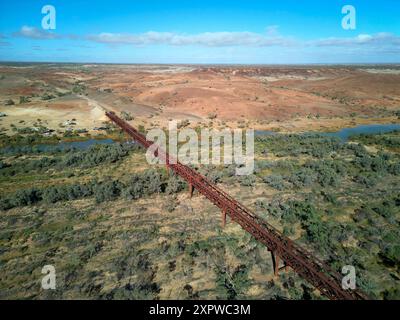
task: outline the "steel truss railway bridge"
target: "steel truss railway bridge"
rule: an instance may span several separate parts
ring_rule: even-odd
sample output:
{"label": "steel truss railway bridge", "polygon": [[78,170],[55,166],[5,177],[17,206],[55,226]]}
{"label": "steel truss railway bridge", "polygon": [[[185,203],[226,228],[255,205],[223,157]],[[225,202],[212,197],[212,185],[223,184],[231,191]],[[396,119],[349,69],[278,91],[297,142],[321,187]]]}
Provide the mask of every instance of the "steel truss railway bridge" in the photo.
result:
{"label": "steel truss railway bridge", "polygon": [[[298,274],[319,290],[321,294],[332,300],[363,300],[368,298],[363,293],[358,290],[342,289],[342,275],[332,269],[327,265],[316,257],[287,237],[266,221],[255,214],[214,184],[209,181],[203,176],[193,169],[176,161],[171,161],[171,156],[165,151],[159,150],[155,155],[165,162],[168,170],[171,170],[181,177],[188,183],[190,195],[192,197],[194,188],[221,210],[222,216],[222,225],[225,226],[227,216],[238,224],[258,241],[266,246],[271,253],[273,262],[275,275],[277,275],[282,268],[286,269],[291,268]],[[154,143],[147,140],[143,135],[130,125],[112,112],[106,112],[107,117],[138,143],[147,149]]]}

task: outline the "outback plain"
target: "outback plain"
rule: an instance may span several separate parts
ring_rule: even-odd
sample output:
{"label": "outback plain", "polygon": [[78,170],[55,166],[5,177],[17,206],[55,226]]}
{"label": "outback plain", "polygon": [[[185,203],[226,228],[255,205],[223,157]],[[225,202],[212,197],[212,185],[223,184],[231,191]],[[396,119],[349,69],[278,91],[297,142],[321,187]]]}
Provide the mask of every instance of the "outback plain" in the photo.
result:
{"label": "outback plain", "polygon": [[[400,299],[400,131],[366,132],[343,139],[328,133],[362,125],[395,125],[400,123],[400,65],[282,66],[117,65],[74,64],[4,64],[0,69],[0,298],[37,299],[323,299],[318,291],[290,270],[274,277],[270,253],[233,222],[222,228],[219,210],[196,192],[193,198],[189,197],[186,184],[175,175],[168,175],[164,167],[148,165],[144,151],[107,120],[105,110],[113,111],[144,133],[151,128],[167,128],[170,120],[178,120],[178,128],[255,129],[255,171],[251,176],[237,177],[233,166],[199,166],[195,168],[288,236],[338,271],[345,265],[356,266],[358,286],[370,297],[378,299]],[[40,288],[42,266],[50,264],[56,266],[58,286],[56,290],[45,291]]]}

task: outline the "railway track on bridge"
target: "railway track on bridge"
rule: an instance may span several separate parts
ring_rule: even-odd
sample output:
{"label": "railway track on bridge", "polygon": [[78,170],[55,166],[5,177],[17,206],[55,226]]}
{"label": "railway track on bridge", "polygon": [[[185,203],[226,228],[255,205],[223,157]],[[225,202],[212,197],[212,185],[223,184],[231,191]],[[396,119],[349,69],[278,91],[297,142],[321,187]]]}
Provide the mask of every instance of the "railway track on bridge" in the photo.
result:
{"label": "railway track on bridge", "polygon": [[[173,158],[165,151],[159,150],[157,156],[161,159],[165,161],[168,169],[173,171],[184,179],[189,185],[189,189],[192,195],[193,187],[221,210],[223,225],[225,225],[226,217],[228,216],[256,239],[267,247],[272,254],[275,273],[278,273],[280,259],[284,264],[285,268],[291,268],[302,277],[319,290],[321,294],[332,300],[363,300],[368,298],[358,290],[343,289],[341,284],[342,280],[342,275],[332,269],[327,265],[302,247],[284,235],[265,220],[259,217],[254,213],[196,171],[191,168],[176,161],[169,161]],[[143,135],[130,125],[112,112],[106,112],[107,117],[123,130],[131,137],[145,148],[149,148],[154,142],[148,140]]]}

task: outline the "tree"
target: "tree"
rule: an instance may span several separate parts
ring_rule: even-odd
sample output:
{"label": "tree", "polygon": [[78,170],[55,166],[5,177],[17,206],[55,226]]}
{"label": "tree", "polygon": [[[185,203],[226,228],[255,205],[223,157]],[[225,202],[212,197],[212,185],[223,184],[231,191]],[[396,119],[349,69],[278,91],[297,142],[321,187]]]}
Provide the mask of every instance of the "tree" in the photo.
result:
{"label": "tree", "polygon": [[30,102],[30,101],[27,97],[23,96],[20,96],[19,101],[20,104],[22,104]]}
{"label": "tree", "polygon": [[121,191],[121,185],[116,181],[109,181],[98,184],[95,188],[94,191],[94,195],[97,203],[114,200],[120,195]]}
{"label": "tree", "polygon": [[285,226],[283,229],[283,234],[286,236],[291,236],[295,234],[294,227],[292,226]]}
{"label": "tree", "polygon": [[181,121],[177,124],[177,128],[180,129],[184,128],[190,125],[190,121],[186,119]]}
{"label": "tree", "polygon": [[398,244],[388,244],[384,249],[382,253],[382,256],[390,263],[399,267],[400,265],[400,245]]}
{"label": "tree", "polygon": [[166,194],[175,194],[183,190],[184,188],[184,184],[182,180],[177,176],[174,174],[172,174],[169,178],[166,189],[165,190]]}
{"label": "tree", "polygon": [[265,177],[264,176],[263,180],[266,184],[275,189],[280,191],[284,189],[285,188],[284,181],[283,177],[280,175],[270,175]]}
{"label": "tree", "polygon": [[22,190],[18,190],[15,194],[13,200],[12,198],[12,202],[16,207],[21,206],[31,205],[36,203],[40,201],[42,198],[41,193],[38,189],[32,188],[30,189]]}
{"label": "tree", "polygon": [[249,175],[245,176],[242,176],[240,179],[240,185],[243,186],[251,187],[255,185],[256,181],[256,179],[254,175]]}
{"label": "tree", "polygon": [[162,181],[162,177],[160,173],[155,170],[147,170],[149,171],[145,171],[142,178],[144,182],[146,193],[148,195],[161,192]]}
{"label": "tree", "polygon": [[9,167],[11,166],[7,164],[2,161],[0,161],[0,169],[3,169]]}
{"label": "tree", "polygon": [[129,121],[134,120],[134,119],[130,112],[124,111],[122,111],[121,114],[121,118],[124,120]]}
{"label": "tree", "polygon": [[178,204],[178,202],[176,196],[172,196],[167,198],[165,207],[168,212],[173,212],[177,206]]}
{"label": "tree", "polygon": [[226,266],[222,267],[216,266],[215,271],[217,273],[217,277],[216,281],[217,289],[221,298],[229,300],[234,300],[240,295],[244,293],[248,288],[250,284],[248,277],[248,267],[243,264],[236,267],[232,273],[230,272],[229,267]]}
{"label": "tree", "polygon": [[49,187],[51,188],[47,188],[43,193],[43,200],[48,203],[55,203],[61,200],[61,196],[58,191],[58,189],[54,187]]}
{"label": "tree", "polygon": [[383,295],[384,295],[384,299],[387,300],[400,300],[400,289],[396,287],[393,287],[385,291]]}
{"label": "tree", "polygon": [[44,101],[54,99],[55,97],[54,95],[47,93],[46,93],[42,95],[42,100],[46,100]]}

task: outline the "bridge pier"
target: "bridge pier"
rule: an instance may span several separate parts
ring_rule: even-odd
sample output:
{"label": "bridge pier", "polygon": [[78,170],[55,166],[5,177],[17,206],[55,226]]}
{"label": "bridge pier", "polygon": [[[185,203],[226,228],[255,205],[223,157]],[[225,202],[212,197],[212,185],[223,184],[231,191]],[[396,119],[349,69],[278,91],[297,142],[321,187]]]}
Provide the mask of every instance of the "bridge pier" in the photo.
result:
{"label": "bridge pier", "polygon": [[274,274],[275,277],[279,276],[279,272],[280,270],[284,270],[286,273],[288,272],[290,267],[287,263],[283,261],[284,265],[281,267],[279,266],[280,262],[280,258],[276,253],[275,251],[270,250],[273,264]]}
{"label": "bridge pier", "polygon": [[190,182],[189,185],[189,195],[191,199],[193,196],[194,188],[192,184]]}
{"label": "bridge pier", "polygon": [[276,255],[275,251],[271,251],[271,255],[273,264],[274,274],[275,277],[279,276],[279,265],[280,259],[278,255]]}
{"label": "bridge pier", "polygon": [[170,176],[170,167],[169,158],[167,158],[166,161],[166,167],[168,179]]}
{"label": "bridge pier", "polygon": [[227,214],[226,213],[226,209],[225,209],[221,211],[222,217],[222,228],[225,228],[226,224],[226,218]]}

